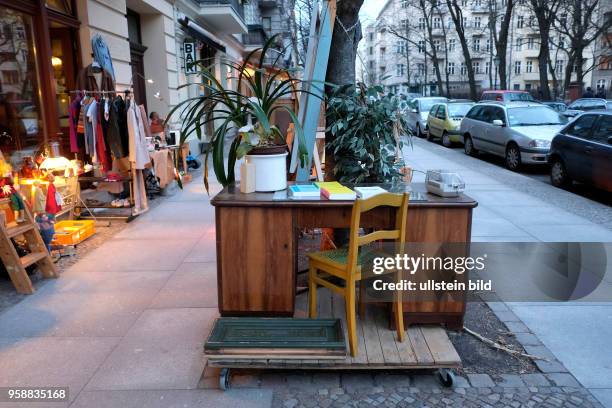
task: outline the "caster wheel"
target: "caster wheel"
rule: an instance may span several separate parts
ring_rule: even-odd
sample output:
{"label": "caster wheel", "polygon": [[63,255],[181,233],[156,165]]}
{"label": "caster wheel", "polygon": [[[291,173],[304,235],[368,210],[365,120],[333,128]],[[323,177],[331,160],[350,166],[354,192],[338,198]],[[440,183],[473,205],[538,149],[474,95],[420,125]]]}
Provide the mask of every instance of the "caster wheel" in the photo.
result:
{"label": "caster wheel", "polygon": [[454,372],[450,369],[439,369],[436,373],[437,380],[445,387],[448,388],[454,387],[453,386],[455,382],[455,376]]}
{"label": "caster wheel", "polygon": [[228,368],[224,368],[220,370],[219,379],[219,385],[221,390],[225,391],[230,389],[230,369]]}

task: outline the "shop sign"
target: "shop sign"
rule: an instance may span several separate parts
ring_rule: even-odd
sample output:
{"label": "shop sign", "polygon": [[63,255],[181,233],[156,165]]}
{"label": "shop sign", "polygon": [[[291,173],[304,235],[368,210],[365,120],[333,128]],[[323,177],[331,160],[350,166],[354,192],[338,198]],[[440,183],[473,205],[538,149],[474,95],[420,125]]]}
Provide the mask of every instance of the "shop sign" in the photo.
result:
{"label": "shop sign", "polygon": [[184,53],[185,73],[188,74],[193,74],[197,73],[197,65],[193,63],[196,61],[196,44],[193,42],[185,42],[183,48]]}

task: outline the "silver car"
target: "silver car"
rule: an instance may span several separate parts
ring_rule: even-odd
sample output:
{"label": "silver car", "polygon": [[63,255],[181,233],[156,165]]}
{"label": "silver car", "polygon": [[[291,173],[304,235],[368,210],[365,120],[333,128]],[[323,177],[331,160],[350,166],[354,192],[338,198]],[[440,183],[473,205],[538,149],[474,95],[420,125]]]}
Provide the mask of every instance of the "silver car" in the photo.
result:
{"label": "silver car", "polygon": [[427,121],[430,110],[434,104],[446,102],[449,100],[444,97],[419,97],[421,98],[416,98],[409,101],[407,109],[405,111],[405,116],[409,128],[417,137],[425,137],[427,133]]}
{"label": "silver car", "polygon": [[470,110],[462,121],[460,131],[463,136],[465,153],[469,155],[475,155],[480,151],[491,153],[505,158],[505,164],[510,170],[517,171],[524,164],[546,164],[551,142],[556,133],[567,123],[567,119],[549,107],[535,102],[521,102],[493,103],[479,103]]}

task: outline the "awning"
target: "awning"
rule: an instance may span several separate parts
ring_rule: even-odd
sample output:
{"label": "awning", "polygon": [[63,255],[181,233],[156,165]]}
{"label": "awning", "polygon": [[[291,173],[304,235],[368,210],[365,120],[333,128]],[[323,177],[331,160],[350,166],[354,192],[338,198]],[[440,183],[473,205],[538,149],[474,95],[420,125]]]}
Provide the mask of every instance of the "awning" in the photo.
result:
{"label": "awning", "polygon": [[192,21],[187,17],[181,19],[179,18],[178,20],[184,30],[198,39],[202,41],[212,47],[224,53],[226,52],[226,48],[210,37],[214,37],[208,31],[196,23]]}

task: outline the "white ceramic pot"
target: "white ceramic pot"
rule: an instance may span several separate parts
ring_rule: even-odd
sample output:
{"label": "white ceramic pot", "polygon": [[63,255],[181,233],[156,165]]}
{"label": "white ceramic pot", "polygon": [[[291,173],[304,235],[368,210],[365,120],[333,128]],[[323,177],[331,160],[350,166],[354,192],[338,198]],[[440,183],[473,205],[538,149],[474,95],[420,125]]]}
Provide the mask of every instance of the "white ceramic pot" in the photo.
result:
{"label": "white ceramic pot", "polygon": [[246,155],[245,159],[247,163],[255,165],[255,190],[259,192],[269,192],[283,190],[287,188],[287,170],[286,159],[288,152],[278,154],[262,155]]}

